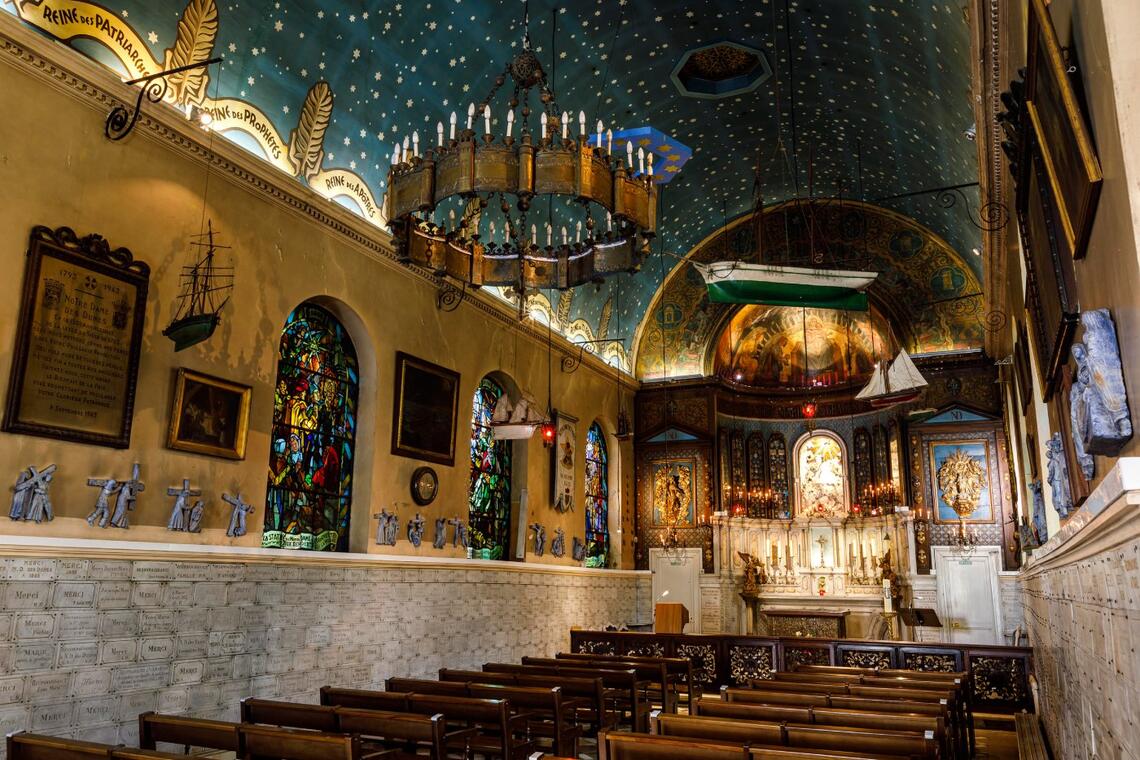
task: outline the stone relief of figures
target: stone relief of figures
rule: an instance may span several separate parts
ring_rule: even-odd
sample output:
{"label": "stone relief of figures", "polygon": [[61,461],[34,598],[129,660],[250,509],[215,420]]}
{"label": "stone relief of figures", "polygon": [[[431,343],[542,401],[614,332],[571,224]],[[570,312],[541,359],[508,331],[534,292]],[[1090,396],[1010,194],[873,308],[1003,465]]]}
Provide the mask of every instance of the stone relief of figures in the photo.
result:
{"label": "stone relief of figures", "polygon": [[119,482],[118,494],[114,511],[110,521],[110,526],[125,529],[129,528],[129,513],[134,510],[138,495],[145,490],[145,485],[140,479],[140,463],[134,463],[131,478],[127,480]]}
{"label": "stone relief of figures", "polygon": [[1064,446],[1060,433],[1056,431],[1046,443],[1047,461],[1047,480],[1051,488],[1053,505],[1062,519],[1067,518],[1073,507],[1073,501]]}
{"label": "stone relief of figures", "polygon": [[425,529],[425,521],[421,514],[417,512],[413,518],[407,522],[407,538],[412,545],[418,549],[421,545],[423,536]]}
{"label": "stone relief of figures", "polygon": [[189,498],[199,496],[203,493],[200,489],[191,489],[189,479],[184,479],[181,487],[177,486],[168,487],[167,492],[168,496],[174,496],[175,499],[167,526],[167,530],[186,532],[199,532],[204,505],[200,499],[190,507]]}
{"label": "stone relief of figures", "polygon": [[465,549],[469,547],[468,530],[466,522],[458,516],[446,522],[454,527],[452,547],[461,546]]}
{"label": "stone relief of figures", "polygon": [[227,536],[234,537],[238,537],[246,535],[247,529],[246,521],[248,515],[254,511],[254,507],[242,499],[240,493],[233,496],[223,493],[222,500],[231,505],[232,509],[229,524],[227,530]]}
{"label": "stone relief of figures", "polygon": [[31,466],[19,474],[14,489],[14,493],[9,515],[12,520],[33,521],[39,523],[46,519],[50,521],[54,518],[49,491],[52,480],[57,467],[54,463],[41,469]]}
{"label": "stone relief of figures", "polygon": [[768,582],[764,562],[751,554],[738,551],[738,555],[744,564],[744,584],[742,593],[748,596],[759,594],[759,586]]}
{"label": "stone relief of figures", "polygon": [[399,528],[399,521],[398,514],[394,513],[389,513],[386,509],[382,509],[381,513],[375,516],[379,517],[376,542],[379,545],[384,545],[395,546],[397,541]]}
{"label": "stone relief of figures", "polygon": [[86,485],[100,488],[93,511],[86,518],[88,525],[93,527],[97,521],[100,528],[106,528],[111,517],[110,506],[110,499],[122,488],[115,479],[103,479],[89,478]]}
{"label": "stone relief of figures", "polygon": [[565,536],[563,528],[556,528],[554,537],[551,542],[551,554],[555,557],[562,558],[565,553]]}
{"label": "stone relief of figures", "polygon": [[433,548],[438,549],[443,549],[446,541],[446,526],[447,520],[443,517],[439,517],[435,519],[435,525],[433,543]]}
{"label": "stone relief of figures", "polygon": [[1039,545],[1045,543],[1048,539],[1048,532],[1045,502],[1043,492],[1043,486],[1040,480],[1036,480],[1028,484],[1032,495],[1032,499],[1033,517],[1032,522],[1037,541]]}
{"label": "stone relief of figures", "polygon": [[582,561],[585,559],[586,551],[586,546],[582,539],[574,535],[572,543],[572,558],[576,561]]}
{"label": "stone relief of figures", "polygon": [[[1084,328],[1083,342],[1072,345],[1072,355],[1077,364],[1077,372],[1070,390],[1070,409],[1074,441],[1082,469],[1087,479],[1092,477],[1093,467],[1091,455],[1117,456],[1124,445],[1133,436],[1126,390],[1124,386],[1119,346],[1112,318],[1107,309],[1083,311],[1080,318]],[[1081,459],[1082,453],[1087,459]]]}
{"label": "stone relief of figures", "polygon": [[533,544],[533,553],[537,556],[543,556],[545,551],[546,533],[545,527],[536,522],[528,526],[534,531]]}

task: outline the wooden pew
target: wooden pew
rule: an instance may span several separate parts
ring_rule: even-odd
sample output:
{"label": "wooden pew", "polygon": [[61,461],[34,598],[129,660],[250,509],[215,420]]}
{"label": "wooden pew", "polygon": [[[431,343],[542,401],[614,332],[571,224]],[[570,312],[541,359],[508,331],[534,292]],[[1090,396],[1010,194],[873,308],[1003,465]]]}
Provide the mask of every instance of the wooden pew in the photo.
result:
{"label": "wooden pew", "polygon": [[774,722],[750,721],[694,716],[658,714],[654,716],[654,734],[757,744],[774,745],[821,750],[836,750],[895,755],[913,760],[935,760],[940,757],[938,744],[934,739],[908,732],[853,728],[829,728]]}
{"label": "wooden pew", "polygon": [[557,686],[562,690],[564,700],[568,702],[575,716],[575,723],[579,725],[584,723],[591,726],[593,734],[617,725],[617,714],[606,710],[605,687],[601,677],[578,677],[553,674],[526,674],[460,670],[443,668],[439,672],[439,680],[481,684],[547,688]]}
{"label": "wooden pew", "polygon": [[454,681],[435,681],[392,677],[385,682],[386,691],[409,692],[490,699],[507,699],[513,711],[531,713],[535,717],[527,722],[527,729],[530,734],[551,739],[555,753],[577,756],[577,742],[582,730],[571,721],[574,705],[563,702],[561,687],[526,687],[509,684],[484,684]]}
{"label": "wooden pew", "polygon": [[139,726],[139,748],[154,750],[158,742],[181,745],[188,755],[191,748],[197,748],[233,752],[237,755],[241,750],[239,724],[227,722],[159,714],[152,711],[142,713],[138,716]]}
{"label": "wooden pew", "polygon": [[241,736],[242,752],[240,757],[246,760],[277,760],[281,759],[296,760],[360,760],[363,756],[362,746],[358,736],[325,733],[303,730],[294,731],[269,726],[251,725],[242,725],[239,730]]}
{"label": "wooden pew", "polygon": [[1041,729],[1041,725],[1037,715],[1032,713],[1017,713],[1014,717],[1019,760],[1049,760],[1049,755]]}
{"label": "wooden pew", "polygon": [[24,732],[15,732],[7,736],[7,758],[14,760],[185,760],[184,755],[118,746],[35,734]]}
{"label": "wooden pew", "polygon": [[[276,726],[240,724],[178,716],[169,716],[148,712],[139,715],[141,749],[154,751],[156,742],[161,742],[205,749],[234,752],[237,758],[251,758],[268,757],[291,760],[360,760],[364,755],[358,738],[335,732],[324,733],[310,730],[294,731]],[[300,716],[298,722],[313,722],[312,718]],[[316,707],[295,704],[293,707]]]}
{"label": "wooden pew", "polygon": [[603,732],[599,737],[599,760],[897,760],[897,756],[878,754],[874,755],[840,751],[819,751],[807,749],[780,747],[759,747],[736,743],[622,732]]}
{"label": "wooden pew", "polygon": [[671,687],[678,701],[683,693],[686,704],[696,696],[692,661],[686,658],[670,657],[600,655],[596,654],[559,652],[555,655],[556,659],[580,662],[591,662],[603,664],[626,662],[634,664],[651,664],[660,662],[665,665]]}
{"label": "wooden pew", "polygon": [[502,672],[525,675],[562,675],[578,677],[598,677],[602,679],[607,695],[620,708],[619,713],[628,710],[630,716],[629,723],[634,731],[647,731],[650,707],[644,696],[648,681],[639,677],[634,669],[615,669],[585,668],[514,664],[508,663],[485,663],[482,669],[486,672]]}
{"label": "wooden pew", "polygon": [[442,714],[448,723],[460,723],[480,730],[473,735],[468,734],[456,739],[449,739],[448,744],[451,748],[461,747],[467,752],[474,751],[480,754],[498,756],[506,760],[527,755],[533,748],[533,742],[526,738],[518,739],[515,734],[525,734],[525,726],[531,716],[524,713],[511,714],[509,701],[505,699],[488,699],[427,694],[386,692],[351,689],[323,686],[320,693],[322,705],[351,707],[359,709],[389,709],[398,695],[403,697],[404,707],[400,711],[423,715]]}

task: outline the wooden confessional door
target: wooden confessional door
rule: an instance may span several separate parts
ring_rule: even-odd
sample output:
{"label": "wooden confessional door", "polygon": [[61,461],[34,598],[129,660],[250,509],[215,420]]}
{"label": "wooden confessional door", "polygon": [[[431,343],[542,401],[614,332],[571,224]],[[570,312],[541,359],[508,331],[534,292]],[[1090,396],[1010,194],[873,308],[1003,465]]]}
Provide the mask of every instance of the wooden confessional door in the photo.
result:
{"label": "wooden confessional door", "polygon": [[944,641],[955,644],[1003,644],[1001,633],[1002,628],[998,582],[998,570],[1001,561],[999,547],[979,547],[975,553],[967,557],[956,554],[943,547],[935,547],[936,572]]}

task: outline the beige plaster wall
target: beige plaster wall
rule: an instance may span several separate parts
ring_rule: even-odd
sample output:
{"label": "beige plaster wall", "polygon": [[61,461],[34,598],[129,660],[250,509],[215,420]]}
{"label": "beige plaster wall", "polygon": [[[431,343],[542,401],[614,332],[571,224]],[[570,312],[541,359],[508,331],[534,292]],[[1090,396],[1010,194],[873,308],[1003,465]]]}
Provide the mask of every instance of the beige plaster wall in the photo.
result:
{"label": "beige plaster wall", "polygon": [[[214,169],[207,180],[206,166],[173,144],[141,129],[119,144],[103,137],[104,109],[64,87],[52,88],[9,54],[0,56],[0,86],[6,115],[0,119],[0,319],[0,377],[8,378],[12,358],[28,234],[34,225],[69,226],[81,235],[98,232],[114,246],[125,246],[152,268],[130,449],[125,451],[11,434],[0,434],[0,480],[8,489],[22,466],[59,464],[52,492],[58,516],[50,525],[0,521],[0,531],[16,534],[259,546],[264,504],[278,340],[286,316],[299,303],[316,298],[340,316],[354,339],[362,367],[351,550],[449,556],[461,550],[437,552],[430,545],[434,517],[467,515],[467,452],[472,395],[477,382],[489,372],[503,372],[544,402],[547,382],[547,346],[465,303],[452,313],[436,310],[434,286],[309,217],[255,190],[249,183]],[[415,510],[409,491],[410,474],[424,462],[390,455],[395,354],[398,349],[461,372],[455,467],[437,466],[441,488],[435,503],[420,510],[428,523],[427,542],[417,551],[406,541],[403,526]],[[174,371],[184,366],[254,387],[246,460],[233,461],[168,450],[165,445]],[[161,331],[171,318],[188,237],[198,233],[204,212],[233,249],[237,283],[217,334],[207,342],[177,354]],[[583,364],[573,375],[560,372],[557,346],[553,363],[553,405],[579,417],[579,442],[595,418],[612,434],[620,405],[614,372],[604,373]],[[542,522],[552,540],[556,526],[566,529],[566,558],[527,556],[528,561],[568,564],[573,535],[584,536],[583,507],[562,516],[551,508],[549,455],[537,438],[516,445],[516,455],[526,456],[525,482],[514,485],[515,500],[524,486],[529,492],[529,522]],[[97,491],[85,485],[87,477],[123,476],[137,460],[147,486],[127,532],[89,527],[85,521]],[[632,515],[620,509],[624,496],[633,492],[631,445],[610,437],[611,534],[620,565],[632,566],[632,549],[619,547],[632,539]],[[164,490],[185,478],[204,490],[208,507],[201,535],[165,531],[171,501]],[[230,510],[220,499],[221,491],[240,491],[256,508],[249,535],[237,540],[224,536]],[[375,546],[376,513],[394,505],[401,517],[400,542],[393,548]],[[71,50],[39,43],[67,67],[98,79],[98,70]],[[279,183],[314,205],[328,203],[282,174]],[[585,484],[580,453],[575,487],[580,499]],[[237,149],[214,137],[217,152],[232,156]]]}

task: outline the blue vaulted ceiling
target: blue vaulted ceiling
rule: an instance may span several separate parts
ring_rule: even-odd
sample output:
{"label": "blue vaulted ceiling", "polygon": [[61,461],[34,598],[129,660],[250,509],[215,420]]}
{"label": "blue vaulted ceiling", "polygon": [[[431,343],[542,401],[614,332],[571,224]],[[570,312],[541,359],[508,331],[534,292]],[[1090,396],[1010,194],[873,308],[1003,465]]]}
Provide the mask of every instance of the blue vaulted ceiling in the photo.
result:
{"label": "blue vaulted ceiling", "polygon": [[[533,44],[552,78],[560,107],[617,128],[653,127],[694,149],[692,159],[664,190],[660,227],[664,251],[682,254],[729,220],[752,209],[756,159],[760,157],[766,204],[808,193],[809,172],[815,195],[876,199],[978,180],[977,150],[962,134],[971,124],[968,23],[958,2],[906,0],[532,0],[530,28]],[[209,84],[209,97],[239,99],[258,106],[287,140],[311,87],[321,80],[328,82],[335,102],[324,144],[323,167],[352,170],[380,197],[393,145],[414,129],[433,143],[436,122],[482,98],[521,39],[521,0],[427,0],[387,3],[303,0],[217,2],[217,30],[213,51],[226,59]],[[721,99],[686,97],[669,77],[685,52],[727,39],[763,52],[774,74],[753,90]],[[609,338],[631,337],[675,258],[648,261],[641,273],[578,289],[563,327],[580,318],[596,332],[610,301]],[[949,210],[930,195],[880,201],[881,205],[912,217],[945,239],[981,276],[980,235],[959,203]],[[158,62],[172,45],[188,0],[120,0],[101,5],[117,22],[134,30]],[[78,38],[71,44],[118,69],[123,68],[105,47]],[[229,135],[257,152],[256,144],[236,132]],[[496,119],[505,117],[505,99],[500,95]],[[216,0],[189,0],[201,7]],[[966,190],[976,206],[977,189]]]}

